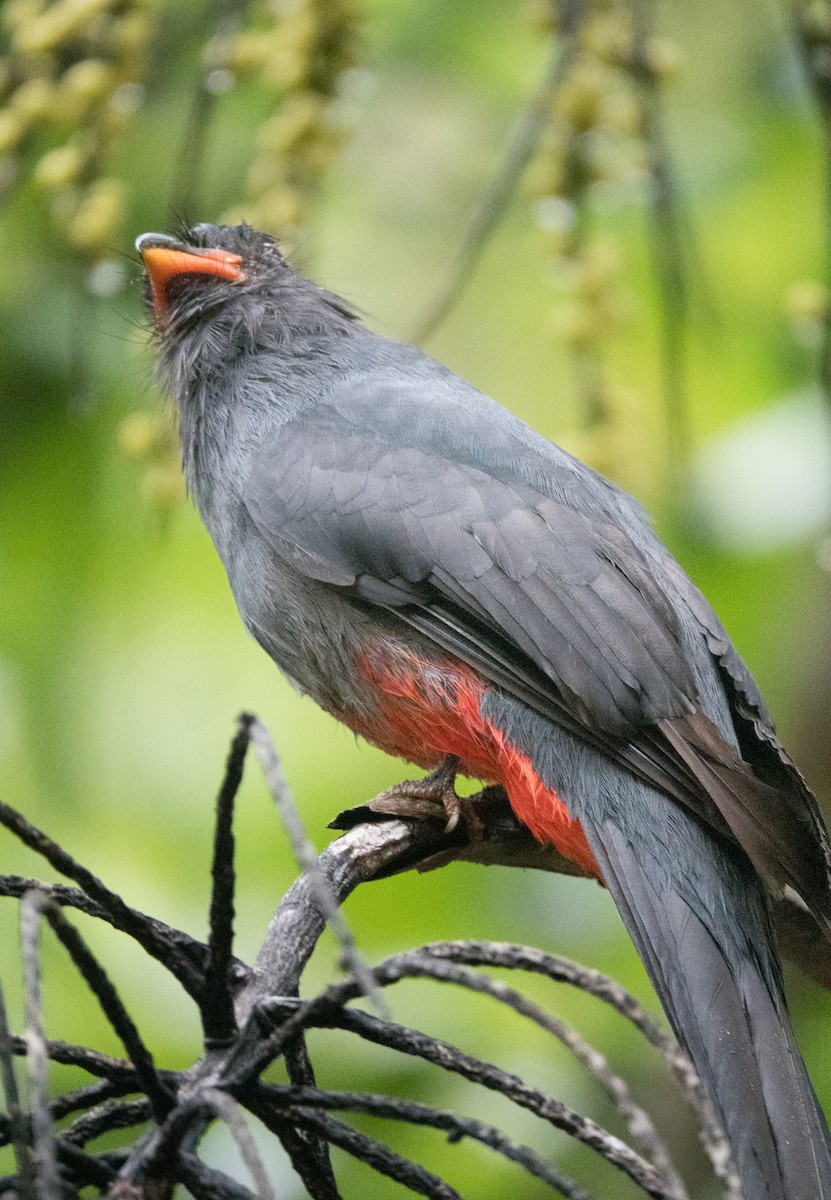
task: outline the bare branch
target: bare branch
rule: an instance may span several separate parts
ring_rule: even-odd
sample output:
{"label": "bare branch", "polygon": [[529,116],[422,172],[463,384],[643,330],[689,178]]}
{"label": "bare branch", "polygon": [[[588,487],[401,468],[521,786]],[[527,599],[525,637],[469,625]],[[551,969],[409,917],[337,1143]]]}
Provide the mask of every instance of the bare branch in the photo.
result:
{"label": "bare branch", "polygon": [[415,1056],[506,1096],[517,1104],[601,1154],[606,1160],[626,1174],[649,1195],[658,1200],[671,1200],[671,1194],[661,1173],[622,1142],[591,1120],[575,1112],[558,1100],[509,1073],[463,1052],[443,1041],[356,1010],[344,1008],[315,1014],[313,1023],[350,1030],[369,1041]]}
{"label": "bare branch", "polygon": [[237,732],[232,742],[226,765],[226,772],[217,798],[210,911],[210,929],[203,1001],[201,1007],[204,1034],[207,1045],[225,1043],[235,1035],[236,1027],[230,974],[232,961],[235,882],[233,820],[235,800],[241,781],[254,718],[244,713],[239,719]]}
{"label": "bare branch", "polygon": [[[811,6],[796,0],[790,0],[789,9],[794,37],[813,99],[822,135],[825,160],[825,283],[831,285],[831,44],[825,26],[816,20]],[[821,390],[827,404],[831,405],[831,310],[825,312],[819,364],[819,379]]]}
{"label": "bare branch", "polygon": [[46,900],[42,906],[44,915],[58,938],[69,954],[74,964],[95,996],[112,1027],[124,1046],[133,1065],[142,1090],[147,1094],[157,1119],[163,1119],[170,1110],[172,1097],[156,1071],[152,1055],[146,1046],[111,981],[76,929],[66,921],[61,911]]}
{"label": "bare branch", "polygon": [[354,938],[340,910],[340,903],[320,868],[317,853],[307,834],[286,781],[271,737],[261,722],[254,720],[251,729],[251,738],[258,755],[269,788],[287,833],[297,862],[305,872],[311,886],[316,891],[318,904],[326,922],[334,934],[340,946],[343,966],[360,980],[366,989],[366,993],[382,1011],[383,1004],[377,993],[371,972],[357,949]]}
{"label": "bare branch", "polygon": [[107,1132],[129,1128],[145,1123],[153,1117],[153,1108],[148,1099],[126,1101],[122,1100],[109,1100],[90,1109],[74,1122],[68,1131],[61,1135],[61,1141],[80,1147]]}
{"label": "bare branch", "polygon": [[226,1125],[238,1148],[243,1161],[255,1184],[259,1200],[274,1200],[274,1194],[263,1163],[240,1107],[232,1097],[218,1090],[206,1090],[199,1099],[203,1102],[209,1104]]}
{"label": "bare branch", "polygon": [[[30,823],[19,813],[4,802],[0,800],[0,822],[27,846],[43,857],[61,874],[75,881],[86,895],[104,911],[96,913],[132,937],[173,974],[192,996],[199,997],[203,981],[186,952],[193,949],[194,942],[187,935],[170,929],[128,906],[119,895],[113,892],[99,879],[44,833]],[[55,889],[35,881],[37,887],[46,894]],[[8,883],[2,894],[12,894]],[[67,898],[57,903],[74,903]],[[16,877],[3,877],[4,882]],[[195,943],[203,953],[205,948]]]}
{"label": "bare branch", "polygon": [[178,1178],[197,1200],[253,1200],[253,1192],[239,1184],[224,1172],[208,1167],[193,1154],[182,1154],[179,1159],[178,1168]]}
{"label": "bare branch", "polygon": [[26,1135],[26,1123],[21,1107],[13,1059],[13,1043],[9,1027],[4,993],[0,985],[0,1071],[2,1075],[3,1090],[8,1113],[8,1137],[13,1147],[21,1193],[23,1200],[32,1200],[36,1193],[33,1166]]}
{"label": "bare branch", "polygon": [[442,287],[422,316],[409,339],[418,345],[427,340],[443,322],[466,288],[491,237],[503,218],[533,157],[549,116],[551,101],[573,57],[575,40],[583,8],[582,0],[567,0],[557,6],[559,13],[559,29],[542,78],[537,90],[512,137],[497,173],[476,209],[457,250],[454,262]]}
{"label": "bare branch", "polygon": [[[46,1040],[45,1045],[49,1059],[62,1064],[80,1067],[91,1074],[105,1078],[112,1083],[119,1081],[132,1086],[136,1085],[136,1074],[131,1063],[100,1052],[59,1040]],[[25,1055],[27,1051],[25,1039],[18,1037],[12,1037],[12,1048],[15,1055]]]}
{"label": "bare branch", "polygon": [[325,1091],[314,1088],[289,1088],[259,1084],[252,1089],[243,1089],[241,1093],[247,1105],[251,1096],[252,1111],[262,1111],[254,1105],[266,1101],[279,1107],[310,1106],[333,1110],[353,1111],[443,1130],[453,1142],[468,1138],[477,1141],[521,1166],[530,1174],[543,1180],[568,1200],[591,1200],[590,1196],[572,1180],[546,1163],[531,1149],[514,1141],[500,1130],[477,1120],[399,1098],[366,1093]]}
{"label": "bare branch", "polygon": [[[463,827],[447,834],[445,820],[386,820],[353,826],[313,861],[269,741],[258,743],[273,795],[293,825],[291,838],[307,868],[281,901],[252,971],[231,959],[233,883],[231,819],[249,728],[256,742],[257,724],[248,719],[235,736],[219,798],[212,895],[213,967],[221,995],[222,962],[233,963],[234,983],[246,981],[234,1000],[239,1032],[207,1044],[205,1056],[186,1071],[159,1072],[101,966],[56,906],[81,897],[87,906],[99,903],[69,889],[26,897],[28,906],[45,913],[124,1043],[131,1062],[67,1043],[39,1041],[42,1069],[48,1057],[82,1067],[99,1077],[96,1083],[73,1090],[51,1104],[32,1103],[48,1130],[50,1119],[77,1114],[71,1126],[52,1139],[54,1157],[71,1189],[94,1185],[115,1200],[137,1200],[142,1194],[166,1195],[177,1179],[206,1200],[252,1200],[252,1191],[201,1165],[194,1152],[215,1116],[226,1121],[250,1170],[258,1197],[270,1197],[269,1180],[237,1104],[242,1104],[280,1139],[313,1200],[341,1200],[328,1154],[334,1145],[418,1194],[446,1198],[458,1194],[434,1174],[330,1115],[331,1111],[352,1111],[440,1130],[452,1141],[471,1140],[487,1146],[569,1200],[590,1200],[584,1189],[534,1152],[485,1122],[387,1096],[318,1089],[304,1036],[307,1029],[329,1027],[421,1059],[499,1094],[593,1149],[649,1195],[667,1200],[687,1200],[685,1191],[650,1120],[600,1054],[575,1031],[503,981],[470,968],[486,966],[527,970],[576,986],[616,1007],[656,1045],[693,1092],[701,1086],[684,1056],[627,992],[598,972],[530,948],[486,942],[444,942],[399,954],[331,986],[309,1000],[297,999],[301,974],[332,912],[358,884],[413,868],[433,868],[456,857],[560,869],[556,857],[533,855],[499,788],[471,798],[484,833],[474,845]],[[423,978],[484,993],[560,1038],[609,1093],[645,1157],[587,1117],[521,1079],[438,1038],[348,1007],[350,1001],[407,978]],[[81,1149],[98,1136],[145,1126],[129,1146],[92,1155]],[[262,1085],[259,1074],[277,1057],[283,1055],[291,1082],[289,1086]],[[37,968],[31,930],[24,941],[24,959]],[[0,1117],[0,1144],[12,1137],[11,1121]],[[58,1199],[39,1171],[39,1197]],[[9,1057],[31,1042],[7,1037]],[[33,1124],[24,1128],[24,1141],[39,1145]],[[8,1186],[20,1190],[20,1172]]]}
{"label": "bare branch", "polygon": [[129,1084],[125,1081],[118,1083],[107,1080],[100,1080],[96,1083],[72,1090],[54,1099],[51,1105],[53,1120],[57,1121],[74,1112],[89,1112],[96,1106],[109,1100],[137,1090],[137,1081],[133,1072],[133,1079]]}
{"label": "bare branch", "polygon": [[695,1114],[704,1147],[717,1174],[731,1189],[736,1178],[726,1138],[711,1103],[691,1062],[670,1035],[666,1034],[621,985],[602,973],[558,956],[546,953],[535,948],[485,941],[461,941],[430,944],[422,948],[423,952],[478,966],[519,968],[545,975],[553,980],[575,986],[607,1003],[633,1024],[660,1054],[680,1083],[685,1099]]}
{"label": "bare branch", "polygon": [[[461,1200],[459,1194],[442,1180],[424,1168],[400,1156],[383,1144],[320,1112],[298,1109],[293,1112],[290,1119],[293,1123],[314,1131],[331,1144],[335,1145],[416,1193],[427,1196],[434,1200]],[[280,1123],[278,1118],[264,1110],[262,1118],[269,1129]]]}
{"label": "bare branch", "polygon": [[[650,1162],[665,1176],[669,1194],[674,1200],[688,1200],[686,1189],[674,1169],[668,1151],[645,1110],[635,1102],[625,1081],[610,1069],[605,1058],[574,1030],[513,988],[501,981],[446,961],[432,961],[426,955],[419,964],[417,951],[407,955],[410,976],[419,976],[450,983],[487,995],[529,1019],[554,1036],[572,1052],[580,1063],[601,1085],[625,1121],[632,1136]],[[393,973],[397,975],[397,968],[401,961],[399,956],[393,963]],[[382,978],[386,964],[382,963],[376,973]]]}
{"label": "bare branch", "polygon": [[651,12],[650,0],[636,0],[633,6],[636,28],[636,41],[632,71],[641,92],[641,135],[649,157],[650,181],[649,196],[653,227],[651,243],[661,299],[661,366],[669,441],[670,495],[676,498],[690,454],[690,437],[686,379],[686,334],[688,302],[684,223],[670,150],[665,132],[660,83],[649,61],[647,50]]}
{"label": "bare branch", "polygon": [[44,902],[43,894],[31,890],[24,895],[21,906],[21,939],[25,1003],[25,1040],[27,1047],[26,1059],[29,1083],[29,1103],[36,1167],[35,1189],[39,1200],[61,1200],[61,1186],[57,1160],[57,1154],[48,1099],[48,1060],[42,1022],[41,959],[39,940],[41,912]]}
{"label": "bare branch", "polygon": [[[280,1136],[284,1148],[290,1157],[294,1168],[314,1200],[340,1200],[327,1143],[310,1130],[296,1130],[286,1126]],[[315,1088],[316,1080],[305,1037],[302,1032],[287,1041],[285,1048],[285,1061],[290,1080],[294,1086]]]}

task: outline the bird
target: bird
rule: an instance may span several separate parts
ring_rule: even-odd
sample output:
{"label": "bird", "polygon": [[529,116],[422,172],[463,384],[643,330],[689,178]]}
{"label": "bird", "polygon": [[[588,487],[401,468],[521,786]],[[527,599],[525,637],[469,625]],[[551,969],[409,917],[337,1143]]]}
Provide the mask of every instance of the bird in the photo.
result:
{"label": "bird", "polygon": [[371,743],[431,773],[403,790],[443,805],[453,823],[461,814],[453,783],[457,772],[504,788],[516,818],[582,875],[599,880],[612,896],[680,1043],[691,1057],[722,1123],[746,1200],[831,1200],[831,1139],[789,1023],[771,911],[785,896],[812,918],[825,950],[831,934],[831,851],[817,802],[779,740],[759,690],[712,608],[657,536],[638,502],[422,351],[368,330],[349,303],[293,270],[274,238],[248,227],[204,224],[171,234],[147,233],[138,238],[161,374],[177,415],[187,486],[223,563],[244,626],[296,688]]}

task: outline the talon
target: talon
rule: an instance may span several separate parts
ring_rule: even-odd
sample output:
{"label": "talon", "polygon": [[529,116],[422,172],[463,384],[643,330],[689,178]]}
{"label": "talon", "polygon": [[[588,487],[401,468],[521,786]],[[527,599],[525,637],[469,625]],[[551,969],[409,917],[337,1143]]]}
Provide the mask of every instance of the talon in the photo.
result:
{"label": "talon", "polygon": [[369,804],[370,810],[423,819],[439,819],[443,816],[447,816],[446,832],[452,832],[458,825],[462,814],[461,803],[454,786],[460,760],[452,756],[447,756],[432,773],[419,780],[404,781],[382,792]]}
{"label": "talon", "polygon": [[[461,816],[461,810],[460,806],[456,806],[449,814],[447,822],[445,826],[445,833],[450,834],[456,829],[459,824]],[[446,810],[448,807],[446,804]]]}
{"label": "talon", "polygon": [[368,804],[370,811],[422,820],[436,820],[446,817],[444,832],[449,835],[462,826],[472,841],[482,840],[485,835],[485,825],[476,810],[477,796],[461,797],[456,793],[455,783],[460,761],[454,756],[447,756],[432,773],[419,780],[404,781],[382,792]]}

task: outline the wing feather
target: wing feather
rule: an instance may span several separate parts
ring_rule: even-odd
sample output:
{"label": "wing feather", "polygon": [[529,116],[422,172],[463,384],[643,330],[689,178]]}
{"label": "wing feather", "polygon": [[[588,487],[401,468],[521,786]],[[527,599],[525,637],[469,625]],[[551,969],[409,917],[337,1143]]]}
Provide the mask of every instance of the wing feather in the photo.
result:
{"label": "wing feather", "polygon": [[[776,739],[758,690],[709,606],[660,544],[632,509],[603,504],[611,485],[559,463],[552,468],[550,488],[539,462],[521,476],[494,444],[479,447],[486,469],[452,454],[449,415],[437,433],[416,418],[393,438],[386,411],[372,425],[372,405],[365,405],[356,416],[324,404],[289,423],[263,450],[248,481],[244,504],[276,553],[296,570],[389,612],[502,688],[686,807],[720,833],[739,842],[769,885],[780,894],[787,884],[799,893],[831,936],[828,842],[815,802]],[[681,611],[698,626],[731,707],[739,749],[702,712],[682,632]]]}

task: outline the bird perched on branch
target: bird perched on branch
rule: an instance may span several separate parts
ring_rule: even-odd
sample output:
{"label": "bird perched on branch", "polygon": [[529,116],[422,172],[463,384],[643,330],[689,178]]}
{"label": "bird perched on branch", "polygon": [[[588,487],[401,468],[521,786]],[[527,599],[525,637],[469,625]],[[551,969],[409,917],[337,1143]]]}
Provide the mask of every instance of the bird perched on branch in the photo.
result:
{"label": "bird perched on branch", "polygon": [[270,238],[249,228],[199,225],[177,238],[151,233],[139,238],[164,375],[178,409],[184,466],[191,492],[222,559],[246,628],[297,687],[366,739],[434,773],[401,793],[438,801],[458,820],[455,771],[504,786],[517,818],[585,875],[601,880],[613,896],[681,1043],[695,1062],[726,1129],[746,1200],[831,1200],[830,1137],[790,1029],[772,931],[771,899],[786,894],[797,899],[831,938],[828,838],[814,798],[778,741],[761,696],[712,609],[652,531],[637,503],[467,383],[412,347],[385,340],[365,329],[345,302],[294,273]]}

